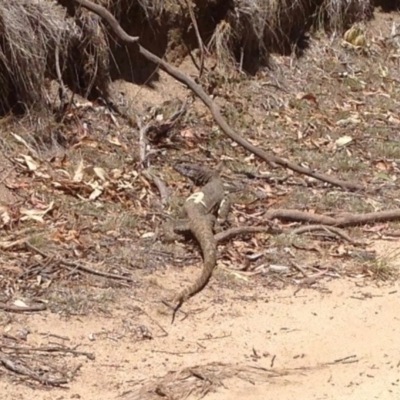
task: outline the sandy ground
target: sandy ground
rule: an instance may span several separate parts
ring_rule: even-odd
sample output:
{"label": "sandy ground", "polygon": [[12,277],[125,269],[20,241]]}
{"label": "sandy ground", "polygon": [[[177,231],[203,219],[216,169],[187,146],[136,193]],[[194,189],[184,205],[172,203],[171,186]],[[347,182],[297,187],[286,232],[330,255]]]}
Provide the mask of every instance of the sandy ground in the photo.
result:
{"label": "sandy ground", "polygon": [[[321,290],[304,289],[294,295],[295,287],[265,292],[262,286],[237,290],[221,290],[215,280],[199,295],[191,300],[184,308],[191,313],[186,319],[170,325],[169,316],[152,302],[145,302],[136,295],[122,297],[116,302],[111,315],[64,318],[54,314],[14,316],[3,332],[16,332],[22,328],[29,330],[27,344],[38,346],[52,343],[63,343],[71,347],[79,344],[79,350],[94,353],[97,359],[93,362],[85,357],[70,358],[70,365],[81,366],[77,376],[66,389],[39,389],[13,383],[4,376],[0,381],[0,399],[112,399],[122,395],[127,399],[136,399],[134,392],[136,383],[159,377],[182,368],[216,362],[265,368],[278,372],[286,371],[286,376],[250,381],[237,376],[226,380],[204,396],[206,400],[279,398],[284,399],[391,399],[400,398],[400,319],[399,315],[400,295],[398,283],[378,287],[357,279],[324,281]],[[398,248],[399,243],[391,242],[390,247]],[[146,332],[153,336],[152,340],[146,339]],[[385,249],[388,243],[382,242],[381,249]]]}

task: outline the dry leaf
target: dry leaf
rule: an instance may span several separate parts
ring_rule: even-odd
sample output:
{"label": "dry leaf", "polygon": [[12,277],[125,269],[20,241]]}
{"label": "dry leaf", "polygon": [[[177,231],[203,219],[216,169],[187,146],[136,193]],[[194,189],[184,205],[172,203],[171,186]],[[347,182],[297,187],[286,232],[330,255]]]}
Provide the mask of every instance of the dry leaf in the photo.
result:
{"label": "dry leaf", "polygon": [[341,126],[343,126],[353,124],[358,124],[362,121],[360,119],[354,116],[351,116],[351,117],[344,119],[342,119],[336,122],[336,125]]}
{"label": "dry leaf", "polygon": [[340,244],[337,249],[337,254],[339,255],[343,255],[347,254],[347,251],[344,245],[342,244]]}
{"label": "dry leaf", "polygon": [[234,277],[247,282],[248,280],[249,282],[249,279],[241,274],[237,272],[231,271],[229,271],[229,274],[233,276],[234,276]]}
{"label": "dry leaf", "polygon": [[42,210],[38,209],[27,209],[21,208],[20,213],[24,215],[25,216],[21,217],[21,221],[29,220],[31,219],[41,223],[45,223],[43,218],[49,211],[53,209],[54,203],[54,201],[49,204],[49,205],[46,209]]}
{"label": "dry leaf", "polygon": [[155,236],[155,232],[148,232],[143,234],[142,233],[141,238],[145,239],[146,238],[151,238]]}
{"label": "dry leaf", "polygon": [[72,180],[75,182],[81,182],[83,178],[83,173],[84,167],[83,160],[81,159],[79,164],[77,170],[76,170]]}
{"label": "dry leaf", "polygon": [[15,305],[15,306],[23,308],[27,308],[29,306],[26,303],[21,300],[17,300],[12,303]]}
{"label": "dry leaf", "polygon": [[111,169],[110,174],[113,179],[118,179],[116,180],[120,179],[123,175],[123,172],[125,172],[121,169],[117,169],[117,168],[112,170]]}
{"label": "dry leaf", "polygon": [[380,65],[378,69],[380,77],[385,78],[389,76],[389,70],[386,66],[382,66]]}
{"label": "dry leaf", "polygon": [[11,132],[11,134],[19,143],[23,144],[26,148],[32,152],[32,153],[37,154],[35,150],[20,136]]}
{"label": "dry leaf", "polygon": [[24,159],[25,163],[30,171],[35,171],[38,167],[38,166],[32,157],[27,155],[22,155],[23,159]]}
{"label": "dry leaf", "polygon": [[343,136],[335,141],[335,143],[338,147],[342,147],[348,144],[353,141],[353,138],[349,136]]}
{"label": "dry leaf", "polygon": [[388,172],[390,169],[391,171],[391,165],[386,162],[382,160],[376,162],[375,165],[378,170]]}
{"label": "dry leaf", "polygon": [[11,218],[9,214],[8,209],[6,207],[0,206],[0,217],[3,223],[2,226],[7,225],[11,222]]}
{"label": "dry leaf", "polygon": [[105,170],[103,168],[99,167],[94,167],[93,170],[96,175],[100,178],[100,180],[104,182],[107,181],[107,174]]}
{"label": "dry leaf", "polygon": [[101,193],[102,195],[104,189],[100,184],[96,182],[93,182],[88,185],[94,189],[92,193],[90,194],[89,198],[90,200],[94,200],[101,196]]}
{"label": "dry leaf", "polygon": [[112,144],[117,146],[122,147],[122,146],[121,142],[120,142],[118,137],[111,137],[107,139],[108,142]]}
{"label": "dry leaf", "polygon": [[193,130],[189,128],[187,129],[185,129],[180,132],[181,136],[184,138],[195,138],[195,135]]}
{"label": "dry leaf", "polygon": [[307,100],[312,102],[316,105],[318,105],[318,104],[316,96],[311,93],[307,93],[300,97],[301,100]]}
{"label": "dry leaf", "polygon": [[400,119],[393,117],[393,115],[390,115],[388,119],[388,123],[389,122],[393,124],[399,125],[400,123]]}

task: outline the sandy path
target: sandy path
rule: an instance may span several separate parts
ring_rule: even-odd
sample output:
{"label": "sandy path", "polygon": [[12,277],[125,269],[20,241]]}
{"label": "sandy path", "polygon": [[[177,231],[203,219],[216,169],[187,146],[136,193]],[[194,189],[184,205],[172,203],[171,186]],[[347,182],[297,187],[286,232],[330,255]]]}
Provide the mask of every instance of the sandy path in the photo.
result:
{"label": "sandy path", "polygon": [[[55,315],[39,315],[27,317],[17,317],[11,327],[21,324],[32,330],[28,342],[32,344],[46,343],[43,332],[69,336],[68,347],[81,342],[83,350],[96,353],[96,362],[80,358],[82,369],[76,380],[72,382],[69,389],[35,390],[19,385],[13,385],[6,378],[0,381],[0,399],[65,399],[69,398],[96,399],[111,399],[131,389],[133,381],[166,374],[170,370],[217,361],[238,364],[255,365],[270,368],[274,356],[274,369],[302,368],[288,376],[254,384],[234,378],[224,382],[225,386],[206,396],[206,400],[279,398],[283,400],[295,399],[400,399],[400,292],[397,285],[380,288],[359,287],[356,282],[334,281],[326,284],[329,294],[306,289],[293,296],[294,288],[273,292],[268,297],[260,293],[259,300],[238,300],[233,292],[213,293],[212,288],[205,291],[205,295],[192,300],[190,310],[209,305],[210,295],[220,302],[201,313],[192,315],[183,322],[170,326],[167,317],[159,314],[155,308],[148,314],[166,327],[169,336],[148,341],[134,341],[128,331],[135,332],[136,327],[142,323],[150,325],[150,319],[139,321],[133,306],[119,303],[113,317],[73,318],[68,321]],[[350,356],[351,363],[325,364]]]}

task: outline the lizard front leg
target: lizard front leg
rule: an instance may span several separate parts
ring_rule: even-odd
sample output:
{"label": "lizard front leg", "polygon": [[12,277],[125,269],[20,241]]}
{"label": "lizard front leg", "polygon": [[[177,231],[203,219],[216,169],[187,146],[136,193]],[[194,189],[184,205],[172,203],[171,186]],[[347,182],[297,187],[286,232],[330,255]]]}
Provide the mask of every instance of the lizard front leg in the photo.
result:
{"label": "lizard front leg", "polygon": [[223,230],[222,226],[226,223],[231,209],[232,201],[230,196],[225,196],[223,200],[221,202],[218,209],[217,216],[214,226],[214,233],[219,233]]}

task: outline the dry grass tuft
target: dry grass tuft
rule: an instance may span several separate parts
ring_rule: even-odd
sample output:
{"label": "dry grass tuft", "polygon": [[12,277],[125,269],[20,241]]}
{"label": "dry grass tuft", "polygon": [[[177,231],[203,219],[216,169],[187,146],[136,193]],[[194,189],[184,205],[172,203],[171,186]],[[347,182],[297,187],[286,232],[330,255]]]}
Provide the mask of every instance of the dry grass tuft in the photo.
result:
{"label": "dry grass tuft", "polygon": [[5,114],[11,111],[19,113],[29,110],[41,110],[50,106],[50,79],[57,79],[56,66],[58,61],[62,78],[69,87],[88,96],[95,89],[103,93],[107,91],[108,79],[108,46],[103,28],[100,20],[87,12],[77,13],[74,19],[67,15],[67,10],[53,1],[39,0],[34,1],[4,0],[0,2],[0,33],[3,38],[0,48],[0,113]]}
{"label": "dry grass tuft", "polygon": [[47,65],[52,53],[54,56],[56,45],[60,46],[61,50],[65,49],[65,38],[73,27],[66,18],[66,13],[63,8],[51,2],[37,1],[38,2],[12,0],[0,2],[0,33],[3,39],[0,49],[0,109],[4,113],[16,107],[24,109],[44,105],[46,96],[46,73]]}
{"label": "dry grass tuft", "polygon": [[319,27],[319,23],[322,22],[322,26],[329,31],[335,31],[342,32],[356,22],[365,21],[371,19],[373,15],[373,6],[371,0],[325,0],[319,10],[316,26]]}
{"label": "dry grass tuft", "polygon": [[[370,0],[298,0],[294,2],[290,0],[234,0],[227,2],[221,0],[204,2],[192,1],[196,18],[203,41],[216,56],[221,72],[226,73],[233,65],[250,73],[255,73],[260,67],[268,64],[270,52],[278,52],[288,54],[294,51],[299,55],[307,47],[308,43],[307,33],[313,28],[318,28],[322,27],[331,31],[341,31],[353,23],[359,21],[363,21],[371,17],[373,8]],[[171,0],[163,2],[150,2],[146,0],[138,0],[148,19],[157,18],[173,21],[179,17],[179,21],[186,20],[190,29],[191,22],[187,17],[188,13],[186,0]]]}
{"label": "dry grass tuft", "polygon": [[[79,36],[72,37],[68,51],[63,75],[69,76],[68,84],[77,89],[77,91],[85,97],[89,97],[92,95],[96,97],[99,95],[108,98],[108,88],[110,81],[110,53],[108,40],[106,30],[100,17],[83,9],[79,9],[75,15],[74,20],[79,29]],[[116,0],[115,5],[118,6],[120,0]]]}
{"label": "dry grass tuft", "polygon": [[170,16],[174,14],[179,15],[182,11],[181,5],[185,4],[185,8],[186,6],[185,0],[181,1],[177,0],[137,0],[137,2],[141,8],[145,11],[146,16],[149,20],[153,18],[158,18],[165,14],[169,14]]}
{"label": "dry grass tuft", "polygon": [[396,281],[399,277],[399,268],[398,263],[400,251],[399,249],[389,251],[385,256],[383,256],[371,259],[364,260],[360,260],[362,263],[363,271],[376,280],[383,281]]}
{"label": "dry grass tuft", "polygon": [[[341,31],[357,21],[364,21],[372,16],[373,6],[370,0],[229,0],[210,0],[201,2],[197,0],[169,0],[165,1],[135,0],[94,0],[109,9],[121,22],[123,26],[132,26],[144,39],[157,24],[157,31],[163,37],[156,52],[162,55],[181,41],[182,53],[199,46],[198,39],[194,33],[193,21],[189,16],[189,4],[193,11],[203,43],[216,55],[220,72],[237,69],[253,74],[261,67],[268,64],[270,53],[276,51],[287,54],[294,52],[300,55],[308,44],[308,32],[312,29],[322,27],[331,31]],[[86,97],[108,97],[108,87],[110,80],[110,53],[124,52],[126,59],[125,47],[110,48],[105,29],[99,17],[65,0],[8,0],[0,3],[0,32],[4,38],[0,50],[0,111],[4,114],[10,111],[24,111],[37,108],[49,108],[49,80],[57,79],[57,61],[62,79],[68,87]],[[141,68],[138,60],[132,59],[132,68]],[[177,28],[182,34],[171,34]],[[147,20],[143,26],[143,17]]]}
{"label": "dry grass tuft", "polygon": [[137,21],[134,14],[140,9],[150,25],[156,20],[160,26],[178,28],[183,32],[178,37],[171,35],[168,40],[185,42],[183,49],[198,47],[189,13],[188,6],[189,2],[193,10],[202,40],[208,48],[216,57],[220,72],[224,74],[232,68],[242,70],[252,74],[257,72],[260,67],[268,65],[270,52],[277,52],[288,54],[294,52],[300,55],[308,45],[307,33],[314,28],[322,28],[332,31],[341,31],[347,28],[354,22],[366,20],[372,16],[373,7],[370,0],[232,0],[228,1],[220,0],[199,1],[195,0],[175,0],[159,1],[137,0],[132,8],[132,14],[128,20]]}

